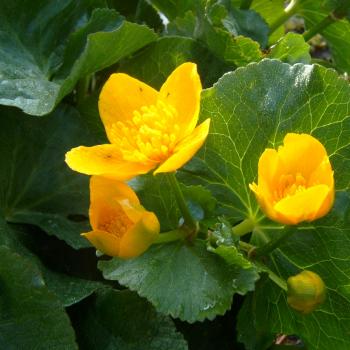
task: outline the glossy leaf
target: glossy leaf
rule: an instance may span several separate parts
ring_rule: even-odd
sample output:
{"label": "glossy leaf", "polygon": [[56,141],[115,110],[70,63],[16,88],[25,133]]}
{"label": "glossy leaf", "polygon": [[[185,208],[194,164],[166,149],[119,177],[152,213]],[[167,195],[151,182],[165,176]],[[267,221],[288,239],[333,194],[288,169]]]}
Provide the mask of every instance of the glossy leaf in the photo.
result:
{"label": "glossy leaf", "polygon": [[93,0],[78,1],[68,0],[47,3],[45,0],[27,1],[14,0],[2,5],[0,13],[0,53],[2,57],[2,63],[0,69],[2,80],[0,87],[0,104],[19,107],[25,112],[32,115],[43,115],[49,113],[65,95],[71,92],[79,79],[111,65],[120,59],[132,53],[155,39],[155,34],[147,27],[125,21],[115,11],[107,9],[97,9],[91,13],[92,9],[103,5],[103,1]]}
{"label": "glossy leaf", "polygon": [[21,348],[32,349],[47,349],[56,347],[58,343],[65,349],[78,349],[74,338],[74,332],[70,324],[69,319],[63,308],[57,298],[48,290],[38,269],[27,259],[17,254],[12,252],[6,246],[0,246],[0,274],[1,284],[0,305],[0,338],[2,347],[8,349],[17,349]]}
{"label": "glossy leaf", "polygon": [[234,293],[244,294],[254,289],[254,283],[259,276],[254,269],[243,270],[234,266],[230,267],[222,259],[211,253],[207,252],[204,242],[198,241],[193,245],[188,245],[179,242],[151,247],[148,251],[138,258],[127,260],[113,259],[109,261],[99,261],[99,267],[106,279],[115,280],[133,290],[137,291],[139,295],[147,298],[159,312],[191,322],[212,319],[217,315],[225,313],[230,307]]}
{"label": "glossy leaf", "polygon": [[177,332],[172,320],[165,316],[158,314],[150,303],[136,294],[126,290],[124,291],[112,291],[98,294],[93,307],[88,309],[86,304],[78,323],[77,337],[79,341],[80,347],[88,350],[97,348],[102,350],[107,349],[132,350],[144,349],[145,350],[187,350],[187,345],[181,334]]}
{"label": "glossy leaf", "polygon": [[75,248],[88,247],[88,242],[79,235],[88,228],[87,210],[89,205],[88,190],[88,178],[75,173],[68,168],[64,162],[64,154],[71,148],[82,144],[91,145],[96,143],[96,138],[86,123],[73,108],[61,105],[53,114],[43,118],[28,118],[22,113],[14,109],[4,107],[1,109],[2,125],[0,132],[1,162],[10,166],[3,167],[0,172],[1,186],[1,212],[9,221],[39,225],[46,232],[66,241],[70,245]]}

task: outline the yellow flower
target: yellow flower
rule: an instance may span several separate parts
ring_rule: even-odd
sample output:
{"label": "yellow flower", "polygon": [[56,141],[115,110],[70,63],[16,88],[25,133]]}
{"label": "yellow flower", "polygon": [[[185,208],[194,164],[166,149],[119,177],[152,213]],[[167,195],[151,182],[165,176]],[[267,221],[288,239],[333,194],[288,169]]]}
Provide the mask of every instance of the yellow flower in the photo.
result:
{"label": "yellow flower", "polygon": [[323,281],[319,275],[311,271],[306,270],[294,276],[289,277],[287,281],[287,285],[288,289],[287,294],[287,301],[290,306],[295,309],[302,313],[307,314],[311,312],[317,308],[321,304],[325,301],[326,295],[326,289],[325,285]]}
{"label": "yellow flower", "polygon": [[151,87],[125,73],[112,74],[102,89],[99,100],[99,110],[110,144],[87,147],[81,146],[73,149],[66,154],[66,162],[73,170],[90,175],[101,175],[123,181],[156,168],[154,174],[164,172],[172,172],[179,168],[192,158],[205,141],[209,130],[210,118],[197,126],[200,104],[201,84],[195,64],[189,62],[181,65],[174,70],[158,92]]}
{"label": "yellow flower", "polygon": [[129,258],[137,256],[145,252],[157,237],[159,233],[160,229],[159,221],[154,213],[145,210],[141,205],[134,191],[126,184],[113,179],[109,179],[98,176],[92,176],[90,180],[90,203],[89,214],[92,231],[81,234],[86,238],[99,250],[110,256],[117,256],[123,258]]}
{"label": "yellow flower", "polygon": [[334,197],[334,182],[333,171],[326,151],[323,145],[316,139],[310,135],[306,134],[302,134],[288,133],[284,139],[284,145],[279,147],[277,151],[273,149],[266,149],[260,157],[258,167],[258,185],[254,183],[249,185],[254,192],[262,209],[269,218],[281,223],[291,225],[297,224],[303,221],[313,221],[327,214],[333,205]]}

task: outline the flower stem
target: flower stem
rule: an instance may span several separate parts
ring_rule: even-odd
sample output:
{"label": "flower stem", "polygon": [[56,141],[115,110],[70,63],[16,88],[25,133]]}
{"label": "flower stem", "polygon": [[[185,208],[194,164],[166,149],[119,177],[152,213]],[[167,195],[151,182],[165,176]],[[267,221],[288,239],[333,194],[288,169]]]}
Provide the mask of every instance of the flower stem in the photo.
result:
{"label": "flower stem", "polygon": [[254,0],[242,0],[241,2],[240,9],[243,10],[248,10],[250,7],[253,1]]}
{"label": "flower stem", "polygon": [[177,203],[181,211],[182,215],[184,219],[184,225],[188,227],[190,231],[192,231],[196,232],[198,229],[198,224],[192,216],[186,203],[185,198],[183,194],[179,184],[176,178],[175,173],[168,173],[167,175],[174,193]]}
{"label": "flower stem", "polygon": [[279,237],[270,241],[264,245],[260,247],[258,247],[254,250],[253,255],[254,257],[258,257],[265,256],[272,252],[273,250],[277,248],[291,236],[295,233],[295,229],[289,228]]}
{"label": "flower stem", "polygon": [[80,79],[77,84],[76,87],[77,100],[78,104],[84,100],[84,99],[87,95],[89,90],[90,80],[91,76],[90,75],[86,75],[86,76]]}
{"label": "flower stem", "polygon": [[289,5],[285,8],[284,13],[273,22],[270,26],[270,35],[274,32],[282,25],[291,17],[297,12],[299,3],[299,0],[292,0]]}
{"label": "flower stem", "polygon": [[287,291],[287,285],[286,281],[273,272],[274,271],[268,270],[268,275],[271,280],[282,289],[285,291]]}
{"label": "flower stem", "polygon": [[316,34],[321,33],[327,27],[333,23],[337,20],[332,14],[330,14],[326,17],[320,22],[305,32],[303,34],[304,39],[306,42],[316,35]]}
{"label": "flower stem", "polygon": [[255,248],[254,246],[250,244],[240,240],[239,242],[239,246],[240,248],[248,253]]}
{"label": "flower stem", "polygon": [[232,231],[234,235],[238,236],[242,236],[248,233],[252,232],[255,226],[255,222],[249,218],[244,220],[237,225],[232,228]]}
{"label": "flower stem", "polygon": [[157,239],[152,243],[155,244],[160,244],[164,243],[171,242],[183,239],[186,237],[186,233],[182,230],[180,229],[176,229],[171,231],[165,232],[160,234]]}

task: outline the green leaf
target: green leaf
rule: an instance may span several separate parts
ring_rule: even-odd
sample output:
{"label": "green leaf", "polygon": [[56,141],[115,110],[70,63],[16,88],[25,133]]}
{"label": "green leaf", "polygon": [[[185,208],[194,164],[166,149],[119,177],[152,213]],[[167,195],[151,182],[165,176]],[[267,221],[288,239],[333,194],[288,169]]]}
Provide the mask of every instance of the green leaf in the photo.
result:
{"label": "green leaf", "polygon": [[155,212],[160,222],[161,231],[167,231],[175,229],[179,226],[180,213],[174,196],[172,193],[172,187],[167,177],[162,174],[156,175],[148,174],[150,175],[145,175],[139,176],[130,181],[129,184],[136,192],[142,204],[146,209]]}
{"label": "green leaf", "polygon": [[202,0],[178,0],[174,1],[152,0],[148,0],[148,2],[152,4],[157,10],[163,14],[170,20],[174,19],[175,17],[179,17],[183,16],[186,12],[201,4]]}
{"label": "green leaf", "polygon": [[[350,72],[350,43],[348,39],[350,35],[350,21],[343,19],[339,20],[325,28],[322,32],[322,36],[327,40],[335,66],[340,72]],[[322,10],[317,2],[310,0],[303,0],[300,5],[299,14],[305,18],[306,25],[306,29],[311,28],[323,20],[329,13],[327,10]]]}
{"label": "green leaf", "polygon": [[168,25],[168,30],[170,34],[175,35],[189,36],[195,38],[205,46],[207,47],[210,52],[227,65],[235,67],[243,66],[251,62],[260,61],[262,57],[259,44],[250,38],[239,35],[234,37],[224,27],[221,23],[219,25],[215,25],[217,18],[209,18],[207,14],[200,12],[196,14],[190,11],[188,11],[183,18],[178,18]]}
{"label": "green leaf", "polygon": [[0,70],[2,81],[0,88],[0,103],[21,108],[25,112],[32,115],[43,115],[49,113],[63,97],[71,92],[79,79],[111,65],[126,56],[134,52],[155,39],[155,34],[145,26],[127,22],[113,10],[105,9],[96,9],[90,17],[91,9],[100,5],[101,1],[87,0],[78,2],[71,0],[66,0],[59,3],[40,0],[33,2],[28,0],[24,1],[14,0],[3,6],[0,15],[0,30],[3,34],[0,38],[0,52],[2,59]]}
{"label": "green leaf", "polygon": [[179,37],[163,37],[152,43],[131,59],[122,61],[119,70],[139,79],[147,83],[158,90],[173,70],[182,63],[189,61],[197,63],[199,72],[203,86],[206,87],[212,86],[222,74],[229,70],[229,67],[211,53],[207,48],[191,38]]}
{"label": "green leaf", "polygon": [[289,32],[276,43],[271,49],[267,57],[272,58],[278,59],[284,62],[292,64],[299,63],[303,63],[307,64],[311,62],[310,50],[310,46],[306,43],[302,35],[290,32]]}
{"label": "green leaf", "polygon": [[131,0],[127,1],[121,0],[107,0],[109,7],[117,10],[117,12],[126,17],[127,21],[135,22],[141,24],[146,24],[155,29],[159,31],[163,29],[163,24],[158,12],[147,0]]}
{"label": "green leaf", "polygon": [[225,261],[213,254],[207,252],[204,242],[197,240],[194,245],[187,245],[179,242],[151,247],[147,252],[140,257],[128,260],[123,260],[115,258],[109,261],[100,261],[99,266],[105,278],[115,280],[133,290],[137,291],[139,295],[147,298],[159,312],[191,322],[204,320],[205,318],[212,319],[217,315],[224,314],[230,307],[234,293],[244,294],[249,291],[254,289],[254,283],[258,278],[258,274],[254,269],[246,270],[228,266]]}
{"label": "green leaf", "polygon": [[15,109],[3,107],[0,111],[2,118],[2,126],[0,132],[0,146],[2,151],[0,155],[0,161],[8,166],[2,168],[0,172],[0,196],[1,200],[0,209],[3,215],[10,221],[37,225],[50,234],[55,235],[76,249],[89,246],[88,242],[79,235],[89,229],[87,214],[88,204],[88,177],[72,172],[64,162],[64,154],[74,146],[96,144],[96,138],[93,131],[90,131],[87,123],[73,108],[62,105],[53,114],[42,118],[26,118],[24,114]]}
{"label": "green leaf", "polygon": [[70,306],[80,301],[99,289],[106,288],[102,283],[83,279],[54,271],[45,266],[43,262],[30,250],[28,246],[32,246],[36,244],[35,237],[31,234],[28,233],[24,226],[7,224],[3,219],[0,219],[0,245],[6,246],[14,252],[24,257],[39,269],[42,274],[48,289],[56,295],[64,307],[65,306]]}
{"label": "green leaf", "polygon": [[293,66],[274,60],[264,60],[223,76],[214,87],[205,91],[202,96],[201,115],[202,120],[211,115],[211,129],[205,145],[195,158],[180,171],[180,179],[187,184],[199,184],[211,191],[218,201],[218,206],[223,214],[233,222],[238,222],[250,216],[258,218],[258,206],[255,198],[247,186],[257,179],[257,169],[259,157],[267,147],[276,149],[288,132],[309,133],[317,138],[325,145],[335,172],[336,186],[339,190],[349,188],[349,181],[346,175],[350,170],[350,161],[348,157],[350,150],[348,140],[350,133],[350,118],[348,114],[350,97],[350,85],[344,80],[339,78],[335,71],[319,66],[297,64]]}
{"label": "green leaf", "polygon": [[274,60],[265,60],[224,75],[213,88],[206,90],[203,96],[201,114],[203,119],[209,114],[212,119],[211,130],[204,148],[181,172],[181,179],[188,184],[196,183],[205,186],[217,199],[223,213],[234,222],[250,217],[259,221],[254,232],[255,243],[283,233],[284,228],[273,224],[260,213],[256,200],[247,185],[257,180],[257,170],[259,157],[266,148],[277,148],[287,133],[291,132],[311,134],[322,142],[327,150],[334,170],[337,193],[337,201],[333,212],[323,219],[310,224],[303,224],[298,227],[298,232],[276,253],[270,267],[276,274],[285,278],[304,269],[309,269],[321,275],[329,289],[328,300],[321,309],[307,316],[299,316],[286,305],[284,292],[267,281],[266,287],[259,286],[253,305],[258,305],[254,316],[259,324],[269,323],[272,333],[298,334],[307,344],[309,349],[329,349],[332,345],[341,350],[349,348],[347,332],[349,328],[348,313],[350,296],[348,271],[350,251],[349,238],[349,195],[350,149],[349,139],[350,133],[350,85],[332,70],[316,65],[297,64],[293,66]]}
{"label": "green leaf", "polygon": [[[332,348],[342,350],[349,350],[350,342],[348,335],[350,324],[350,317],[348,311],[350,307],[350,291],[349,287],[350,273],[349,267],[350,245],[349,237],[350,233],[350,194],[346,192],[337,192],[336,201],[332,212],[324,218],[315,222],[301,226],[293,236],[278,250],[274,252],[270,262],[272,268],[285,279],[305,269],[315,272],[321,276],[327,286],[327,297],[325,303],[312,313],[308,315],[302,315],[292,309],[287,305],[285,293],[268,280],[258,284],[255,293],[246,300],[240,314],[239,333],[249,332],[245,315],[253,312],[253,322],[259,334],[264,335],[267,331],[271,333],[296,334],[301,337],[309,350],[324,350]],[[261,349],[256,347],[247,345],[248,339],[242,338],[248,349]],[[274,233],[266,228],[264,233],[272,237]]]}
{"label": "green leaf", "polygon": [[48,349],[57,347],[58,343],[63,349],[78,349],[74,339],[74,332],[70,324],[69,319],[59,301],[47,288],[38,269],[27,259],[17,254],[12,252],[6,247],[0,245],[0,277],[1,283],[0,306],[0,334],[1,346],[5,349],[18,349],[22,348],[31,349]]}
{"label": "green leaf", "polygon": [[[279,17],[283,15],[285,6],[284,7],[285,0],[260,0],[258,1],[252,1],[250,9],[255,11],[261,15],[261,16],[266,22],[269,26],[276,21]],[[270,35],[269,42],[274,43],[280,38],[284,35],[284,27],[282,26]],[[240,6],[241,0],[232,0],[233,4],[238,7]]]}
{"label": "green leaf", "polygon": [[128,291],[111,291],[98,294],[94,304],[92,308],[82,310],[82,314],[78,324],[77,335],[81,349],[101,349],[136,350],[140,349],[147,350],[163,350],[167,349],[176,350],[187,350],[187,345],[181,334],[177,332],[172,320],[168,317],[157,314],[152,305],[132,292]]}

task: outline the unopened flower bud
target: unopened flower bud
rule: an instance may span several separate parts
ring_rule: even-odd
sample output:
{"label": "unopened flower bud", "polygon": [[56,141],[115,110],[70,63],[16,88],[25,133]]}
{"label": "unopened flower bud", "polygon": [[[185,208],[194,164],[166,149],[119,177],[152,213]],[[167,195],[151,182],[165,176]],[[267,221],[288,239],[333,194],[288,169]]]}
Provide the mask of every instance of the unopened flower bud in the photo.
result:
{"label": "unopened flower bud", "polygon": [[295,309],[304,314],[310,313],[313,311],[321,304],[325,301],[326,293],[326,289],[325,285],[323,281],[318,274],[311,271],[306,270],[294,276],[289,277],[287,281],[288,292],[287,293],[287,301],[290,306]]}

